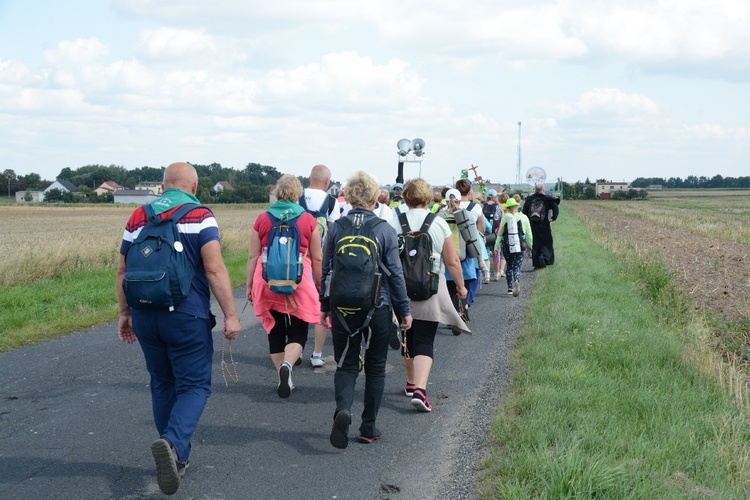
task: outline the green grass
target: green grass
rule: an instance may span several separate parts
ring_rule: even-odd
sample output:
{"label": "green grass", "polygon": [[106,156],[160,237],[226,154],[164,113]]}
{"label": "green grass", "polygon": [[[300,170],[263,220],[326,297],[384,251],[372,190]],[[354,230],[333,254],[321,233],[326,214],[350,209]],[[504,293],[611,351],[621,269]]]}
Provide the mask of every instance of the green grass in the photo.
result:
{"label": "green grass", "polygon": [[[37,281],[29,285],[0,288],[0,351],[8,351],[22,346],[37,343],[73,331],[101,324],[117,319],[118,311],[115,289],[116,269],[90,271],[73,275]],[[245,267],[247,260],[247,252],[236,252],[223,256],[234,286],[238,286],[245,283]]]}
{"label": "green grass", "polygon": [[494,422],[492,430],[493,449],[484,466],[482,493],[489,498],[743,498],[750,494],[748,471],[750,422],[708,371],[689,362],[689,319],[674,313],[664,315],[665,298],[673,285],[657,259],[639,263],[624,263],[594,242],[585,226],[566,209],[554,225],[557,263],[537,273],[524,328],[514,356],[514,380]]}

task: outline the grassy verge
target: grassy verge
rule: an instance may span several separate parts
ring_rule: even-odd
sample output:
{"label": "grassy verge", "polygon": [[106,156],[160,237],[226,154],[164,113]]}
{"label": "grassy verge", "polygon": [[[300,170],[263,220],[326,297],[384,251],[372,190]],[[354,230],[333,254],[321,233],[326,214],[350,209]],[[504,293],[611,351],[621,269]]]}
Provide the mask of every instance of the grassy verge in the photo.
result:
{"label": "grassy verge", "polygon": [[[14,286],[0,288],[0,351],[6,351],[52,338],[65,333],[115,320],[118,311],[114,285],[115,279],[115,269],[106,269],[66,275],[62,277],[40,280],[26,286]],[[245,266],[247,259],[247,251],[224,254],[224,259],[234,286],[239,286],[245,283]]]}
{"label": "grassy verge", "polygon": [[524,328],[514,357],[514,381],[492,426],[493,450],[485,465],[481,490],[487,498],[741,498],[750,494],[749,446],[750,423],[711,370],[702,365],[710,356],[695,355],[703,349],[695,321],[682,315],[678,293],[676,303],[670,302],[670,280],[656,261],[627,264],[594,242],[587,228],[567,210],[555,225],[557,264],[538,273]]}

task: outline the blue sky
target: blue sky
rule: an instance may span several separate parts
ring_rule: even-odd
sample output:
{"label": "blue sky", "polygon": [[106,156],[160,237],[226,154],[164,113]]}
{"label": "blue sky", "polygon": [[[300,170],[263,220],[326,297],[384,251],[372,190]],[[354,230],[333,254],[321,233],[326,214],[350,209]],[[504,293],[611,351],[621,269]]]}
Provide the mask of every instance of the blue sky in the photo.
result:
{"label": "blue sky", "polygon": [[[434,184],[449,183],[472,164],[483,178],[510,184],[516,180],[520,120],[521,178],[530,167],[543,167],[549,179],[631,181],[637,177],[750,176],[750,3],[745,0],[512,1],[500,0],[360,0],[277,0],[273,2],[250,0],[0,0],[0,170],[13,169],[19,176],[34,172],[51,181],[62,168],[93,164],[160,167],[179,160],[242,169],[249,161],[273,166],[283,172],[307,176],[312,165],[326,163],[339,181],[361,169],[374,174],[382,184],[394,182],[398,160],[396,144],[400,138],[424,138],[426,145],[421,175]],[[421,164],[406,163],[405,178],[417,176]]]}

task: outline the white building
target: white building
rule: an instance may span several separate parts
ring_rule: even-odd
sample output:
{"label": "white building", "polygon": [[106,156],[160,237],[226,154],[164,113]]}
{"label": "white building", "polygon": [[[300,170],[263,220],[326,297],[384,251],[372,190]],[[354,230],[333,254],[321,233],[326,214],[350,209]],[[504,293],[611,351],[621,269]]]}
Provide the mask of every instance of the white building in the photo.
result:
{"label": "white building", "polygon": [[123,189],[114,192],[114,204],[143,204],[148,203],[160,197],[155,194],[150,190],[146,189]]}
{"label": "white building", "polygon": [[27,202],[26,197],[27,193],[29,193],[32,199],[28,202],[44,202],[44,191],[17,191],[15,194],[15,198],[17,203],[23,203]]}
{"label": "white building", "polygon": [[597,198],[606,199],[611,198],[612,194],[617,191],[627,190],[629,185],[625,182],[596,182],[596,194]]}

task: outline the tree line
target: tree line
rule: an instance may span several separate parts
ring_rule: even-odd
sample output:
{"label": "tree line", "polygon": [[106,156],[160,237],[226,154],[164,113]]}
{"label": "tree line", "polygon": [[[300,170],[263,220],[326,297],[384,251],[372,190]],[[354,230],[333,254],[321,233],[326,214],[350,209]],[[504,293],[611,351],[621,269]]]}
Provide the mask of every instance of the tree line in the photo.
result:
{"label": "tree line", "polygon": [[[271,166],[249,163],[241,170],[225,167],[218,163],[213,163],[208,165],[193,164],[199,176],[197,195],[202,202],[223,203],[258,203],[267,202],[269,198],[269,186],[274,185],[283,174]],[[89,195],[84,199],[78,198],[67,193],[52,190],[45,195],[45,200],[50,201],[107,203],[113,201],[112,194],[98,195],[93,191],[106,181],[113,181],[122,186],[131,189],[141,182],[161,182],[165,168],[144,166],[130,170],[118,165],[87,165],[74,169],[67,167],[62,169],[55,180],[66,180],[77,186],[80,191]],[[7,169],[0,174],[0,189],[6,188],[9,197],[16,191],[42,191],[55,182],[42,179],[39,174],[33,173],[23,176],[17,176],[13,170]],[[214,186],[221,181],[227,181],[235,190],[214,191]],[[298,176],[304,187],[309,186],[309,178]]]}
{"label": "tree line", "polygon": [[673,189],[706,189],[729,188],[750,188],[750,176],[734,177],[724,177],[718,174],[712,177],[700,176],[689,176],[683,180],[679,177],[661,178],[656,177],[650,178],[637,178],[631,183],[631,187],[636,188],[645,188],[656,185],[660,185],[664,188]]}

